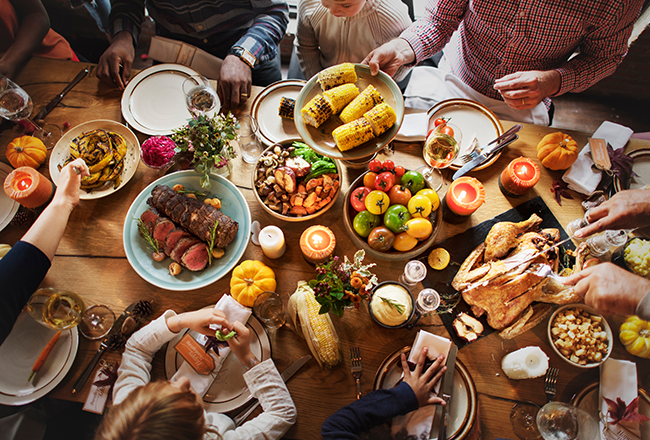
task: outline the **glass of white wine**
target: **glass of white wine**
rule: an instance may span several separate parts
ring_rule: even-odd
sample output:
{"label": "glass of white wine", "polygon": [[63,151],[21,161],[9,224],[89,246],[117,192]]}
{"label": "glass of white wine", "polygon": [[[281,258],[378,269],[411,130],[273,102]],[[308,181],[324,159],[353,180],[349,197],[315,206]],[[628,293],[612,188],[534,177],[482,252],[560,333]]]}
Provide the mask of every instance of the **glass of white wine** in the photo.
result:
{"label": "glass of white wine", "polygon": [[33,126],[35,130],[33,136],[39,139],[43,142],[47,149],[53,148],[60,138],[62,133],[60,128],[53,124],[43,124],[41,127],[29,118],[33,109],[33,103],[31,98],[22,88],[6,77],[0,76],[0,116],[13,122],[26,121]]}
{"label": "glass of white wine", "polygon": [[423,157],[428,166],[423,173],[425,179],[431,188],[437,191],[441,188],[444,181],[440,170],[449,166],[455,159],[458,154],[462,138],[461,130],[456,126],[447,122],[436,127],[430,131],[423,148]]}
{"label": "glass of white wine", "polygon": [[517,436],[522,440],[590,440],[599,438],[597,421],[587,412],[570,404],[552,401],[540,408],[536,405],[531,403],[520,403],[514,406],[511,413],[511,424]]}
{"label": "glass of white wine", "polygon": [[214,111],[218,111],[220,106],[220,102],[216,92],[210,83],[209,80],[201,75],[193,75],[185,79],[182,86],[187,108],[194,117],[205,115],[209,112]]}

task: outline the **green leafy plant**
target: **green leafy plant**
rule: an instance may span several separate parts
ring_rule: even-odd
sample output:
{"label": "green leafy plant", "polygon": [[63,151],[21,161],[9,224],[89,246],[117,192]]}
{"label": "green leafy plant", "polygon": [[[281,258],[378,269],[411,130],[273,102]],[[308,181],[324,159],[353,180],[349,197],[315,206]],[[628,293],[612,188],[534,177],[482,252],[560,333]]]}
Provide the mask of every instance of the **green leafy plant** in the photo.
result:
{"label": "green leafy plant", "polygon": [[176,152],[188,152],[192,154],[192,163],[197,173],[202,174],[200,181],[203,188],[210,188],[209,174],[212,167],[219,168],[226,166],[230,160],[237,156],[231,142],[238,138],[237,130],[241,127],[235,117],[229,112],[226,116],[219,114],[213,117],[201,115],[189,120],[187,125],[175,130],[171,137],[176,144]]}

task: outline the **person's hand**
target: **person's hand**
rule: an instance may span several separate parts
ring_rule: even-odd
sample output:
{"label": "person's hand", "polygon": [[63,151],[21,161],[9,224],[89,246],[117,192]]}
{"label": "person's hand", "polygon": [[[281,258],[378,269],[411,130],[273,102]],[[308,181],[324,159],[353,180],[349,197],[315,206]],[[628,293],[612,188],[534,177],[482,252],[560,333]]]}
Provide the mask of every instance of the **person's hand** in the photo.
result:
{"label": "person's hand", "polygon": [[250,332],[245,325],[237,321],[235,321],[232,326],[232,330],[236,331],[236,336],[227,341],[231,350],[239,360],[241,364],[245,366],[248,369],[259,361],[256,358],[252,353],[250,347]]}
{"label": "person's hand", "polygon": [[111,44],[101,56],[98,65],[96,73],[98,78],[122,91],[124,90],[130,76],[130,71],[135,55],[135,50],[131,34],[127,31],[122,31],[115,35]]}
{"label": "person's hand", "polygon": [[218,95],[224,108],[234,108],[245,102],[251,94],[252,78],[252,69],[243,61],[238,57],[234,55],[228,55],[224,60],[221,67],[217,90]]}
{"label": "person's hand", "polygon": [[16,67],[14,64],[15,63],[5,62],[1,59],[0,60],[0,76],[4,76],[8,78],[10,78],[14,75]]}
{"label": "person's hand", "polygon": [[380,70],[384,71],[387,75],[393,76],[402,65],[409,64],[415,60],[415,54],[409,43],[405,40],[401,38],[397,38],[386,43],[370,52],[361,63],[370,66],[371,75],[376,76]]}
{"label": "person's hand", "polygon": [[417,398],[420,407],[430,404],[440,404],[445,405],[446,403],[443,399],[436,396],[431,396],[431,391],[436,383],[440,380],[442,376],[448,367],[442,365],[444,359],[444,355],[439,355],[435,361],[427,370],[423,372],[424,364],[427,358],[428,348],[424,347],[418,356],[415,370],[411,372],[407,363],[405,354],[401,354],[401,361],[404,373],[404,381],[411,387]]}
{"label": "person's hand", "polygon": [[190,312],[181,313],[181,314],[167,318],[166,322],[168,327],[172,332],[176,333],[180,332],[184,327],[206,335],[211,336],[215,336],[215,331],[210,328],[210,325],[214,325],[221,326],[225,332],[229,332],[232,328],[232,324],[228,321],[223,311],[212,307]]}
{"label": "person's hand", "polygon": [[54,198],[56,200],[66,204],[73,208],[79,203],[80,184],[81,178],[90,175],[88,166],[82,158],[78,158],[71,162],[61,169]]}
{"label": "person's hand", "polygon": [[609,229],[631,229],[650,225],[650,190],[637,189],[639,190],[627,190],[616,193],[612,198],[598,206],[589,210],[588,219],[590,224],[576,231],[575,236],[581,238]]}
{"label": "person's hand", "polygon": [[548,71],[526,71],[516,72],[495,80],[494,89],[499,91],[507,105],[512,108],[520,110],[533,108],[545,98],[554,95],[560,90],[561,82],[561,75],[555,70]]}
{"label": "person's hand", "polygon": [[644,278],[631,273],[611,263],[607,262],[593,266],[562,279],[564,285],[575,285],[574,292],[584,298],[585,304],[604,314],[612,314],[616,313],[630,315],[635,314],[636,307],[646,293],[650,292],[650,280]]}

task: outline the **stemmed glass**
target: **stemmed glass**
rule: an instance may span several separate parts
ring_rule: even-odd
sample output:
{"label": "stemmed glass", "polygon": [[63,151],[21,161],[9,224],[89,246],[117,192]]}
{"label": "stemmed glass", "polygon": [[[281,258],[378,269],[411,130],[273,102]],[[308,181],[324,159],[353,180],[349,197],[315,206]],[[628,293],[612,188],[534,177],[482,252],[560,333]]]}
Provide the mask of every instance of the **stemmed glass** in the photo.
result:
{"label": "stemmed glass", "polygon": [[285,324],[286,320],[284,310],[282,298],[277,293],[270,291],[265,291],[256,298],[253,307],[253,311],[257,317],[261,320],[268,329],[272,348],[275,344],[276,340],[276,334],[278,329]]}
{"label": "stemmed glass", "polygon": [[[462,138],[462,135],[459,128],[452,124],[447,123],[437,127],[428,135],[423,148],[423,157],[428,166],[423,173],[424,178],[428,182],[430,187],[437,191],[441,188],[444,180],[440,169],[446,168],[454,161],[458,154]],[[449,134],[443,133],[442,127],[452,128],[453,136]]]}
{"label": "stemmed glass", "polygon": [[426,277],[427,271],[426,266],[421,261],[417,260],[413,260],[408,262],[405,266],[404,271],[398,278],[399,282],[405,285],[410,289],[416,286],[418,282],[422,281]]}
{"label": "stemmed glass", "polygon": [[81,334],[90,339],[98,339],[106,335],[112,327],[115,320],[114,313],[106,306],[95,305],[86,309],[83,299],[78,295],[72,292],[51,288],[40,288],[30,298],[26,306],[27,312],[39,323],[49,328],[57,330],[64,330],[80,325]]}
{"label": "stemmed glass", "polygon": [[511,413],[511,424],[516,435],[522,440],[591,440],[599,437],[598,432],[598,424],[590,414],[583,410],[567,403],[557,402],[549,402],[540,409],[537,405],[530,403],[520,403],[514,406]]}
{"label": "stemmed glass", "polygon": [[29,118],[33,109],[33,103],[31,98],[22,88],[6,77],[0,75],[0,116],[13,122],[26,121],[36,129],[33,136],[39,139],[43,142],[47,149],[53,148],[61,136],[61,129],[57,126],[53,124],[45,124],[41,127]]}
{"label": "stemmed glass", "polygon": [[205,115],[213,110],[218,111],[220,106],[220,102],[216,92],[210,83],[209,80],[201,75],[193,75],[185,79],[182,86],[187,108],[194,117]]}

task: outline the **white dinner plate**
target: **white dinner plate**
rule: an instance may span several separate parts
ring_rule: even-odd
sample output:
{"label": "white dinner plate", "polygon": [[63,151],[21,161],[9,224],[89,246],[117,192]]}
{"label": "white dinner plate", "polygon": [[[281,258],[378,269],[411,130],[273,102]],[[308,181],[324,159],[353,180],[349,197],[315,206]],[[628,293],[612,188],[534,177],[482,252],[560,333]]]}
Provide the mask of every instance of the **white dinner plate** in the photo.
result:
{"label": "white dinner plate", "polygon": [[[239,361],[236,356],[231,353],[224,362],[217,376],[205,395],[203,399],[211,411],[223,413],[237,409],[253,398],[242,376],[247,370]],[[252,314],[247,323],[247,327],[250,331],[250,347],[253,354],[262,361],[271,358],[271,346],[269,338],[262,323]],[[165,370],[167,379],[171,379],[184,360],[177,352],[174,347],[180,340],[187,330],[184,330],[168,343],[165,355]],[[191,335],[196,338],[197,332],[190,331]]]}
{"label": "white dinner plate", "polygon": [[[0,231],[2,231],[13,218],[19,207],[19,203],[12,199],[2,190],[0,193]],[[0,181],[3,185],[7,176],[13,171],[12,167],[0,161]]]}
{"label": "white dinner plate", "polygon": [[[632,169],[638,175],[631,178],[630,189],[640,189],[650,184],[650,148],[642,148],[634,151],[627,154],[635,160],[632,165]],[[622,190],[622,185],[619,179],[616,176],[613,180],[615,192],[618,192]]]}
{"label": "white dinner plate", "polygon": [[[158,64],[143,70],[130,80],[122,95],[121,108],[124,119],[135,129],[145,134],[152,135],[170,135],[173,129],[177,129],[185,125],[192,116],[187,108],[184,94],[182,88],[183,81],[190,76],[200,74],[190,67],[178,64]],[[220,108],[220,102],[212,111],[208,112],[208,116],[213,116],[219,112]]]}
{"label": "white dinner plate", "polygon": [[49,164],[49,170],[52,181],[57,184],[60,174],[58,165],[63,165],[70,155],[69,147],[74,139],[86,132],[98,129],[115,132],[123,136],[127,143],[127,150],[121,181],[119,186],[115,189],[112,181],[106,183],[102,186],[88,191],[81,189],[79,198],[83,200],[88,200],[101,198],[112,194],[126,185],[134,175],[140,160],[140,145],[136,136],[129,128],[122,124],[112,120],[93,120],[76,126],[68,130],[57,143],[51,153]]}
{"label": "white dinner plate", "polygon": [[56,332],[36,322],[27,312],[23,311],[19,316],[10,334],[0,348],[0,404],[11,405],[24,405],[34,401],[44,396],[55,388],[63,379],[73,364],[79,344],[79,339],[77,327],[63,331],[43,365],[30,382],[27,381],[35,361]]}
{"label": "white dinner plate", "polygon": [[[487,144],[503,133],[503,128],[500,121],[494,113],[486,107],[479,103],[471,100],[458,98],[441,101],[427,111],[430,120],[435,120],[436,118],[443,117],[456,127],[460,128],[462,136],[459,152],[456,159],[448,168],[456,170],[462,167],[463,165],[459,158],[466,153],[470,146],[475,135],[477,139],[477,146],[483,146]],[[475,168],[474,171],[483,169],[493,164],[497,160],[501,153],[499,153],[482,165]]]}
{"label": "white dinner plate", "polygon": [[[455,366],[456,371],[453,377],[453,384],[452,395],[448,405],[448,414],[447,439],[463,439],[472,429],[478,415],[478,398],[475,385],[466,367],[457,358]],[[408,357],[412,347],[408,346],[398,350],[386,358],[380,366],[375,377],[374,389],[391,389],[397,385],[403,373],[400,356],[403,352]],[[438,427],[434,425],[434,432],[438,432]]]}
{"label": "white dinner plate", "polygon": [[239,189],[230,181],[220,176],[212,174],[210,176],[211,187],[209,191],[221,200],[221,211],[239,224],[239,229],[236,237],[225,249],[225,254],[222,258],[214,260],[210,266],[202,271],[194,272],[184,269],[175,277],[170,274],[168,268],[171,261],[169,257],[161,262],[154,261],[151,251],[139,234],[137,220],[143,212],[149,208],[147,201],[151,195],[151,191],[156,185],[163,184],[172,187],[176,184],[182,184],[186,189],[201,190],[200,175],[191,169],[166,175],[153,182],[140,193],[133,202],[126,215],[123,231],[123,244],[127,259],[137,274],[153,285],[165,289],[176,291],[184,291],[202,288],[215,282],[225,275],[239,262],[250,240],[251,214],[247,201]]}
{"label": "white dinner plate", "polygon": [[301,80],[290,79],[276,82],[270,85],[260,92],[253,102],[251,109],[251,114],[258,122],[261,138],[264,143],[269,146],[287,139],[296,138],[300,137],[293,120],[279,116],[279,111],[280,101],[282,97],[296,99],[307,81]]}

